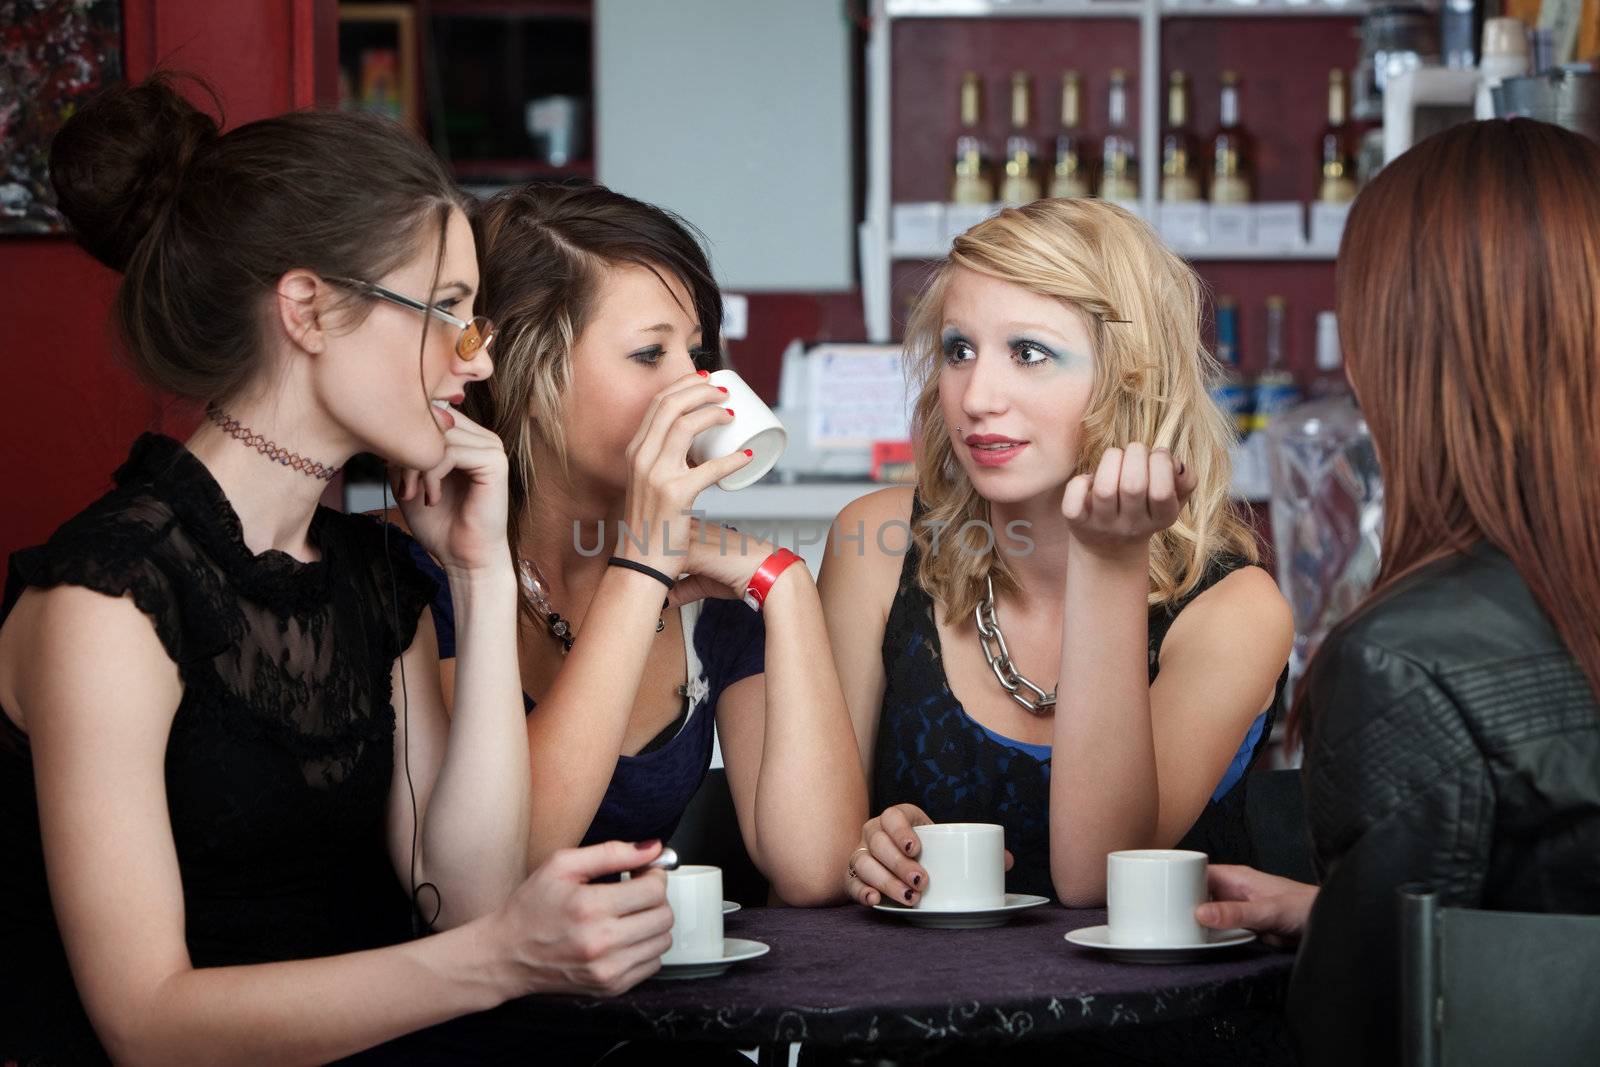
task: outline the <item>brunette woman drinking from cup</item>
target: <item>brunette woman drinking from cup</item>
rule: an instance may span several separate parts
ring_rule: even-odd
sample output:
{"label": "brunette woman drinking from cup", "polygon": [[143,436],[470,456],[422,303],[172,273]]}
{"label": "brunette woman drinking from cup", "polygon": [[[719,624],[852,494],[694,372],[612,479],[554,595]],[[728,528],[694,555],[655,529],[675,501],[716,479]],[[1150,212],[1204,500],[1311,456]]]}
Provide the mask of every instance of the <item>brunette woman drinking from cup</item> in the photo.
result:
{"label": "brunette woman drinking from cup", "polygon": [[854,856],[836,875],[859,903],[917,903],[928,884],[913,826],[930,822],[999,822],[1015,860],[1010,888],[1084,907],[1104,901],[1107,852],[1121,849],[1191,847],[1219,859],[1250,854],[1243,823],[1244,775],[1264,746],[1293,631],[1288,607],[1257,559],[1254,537],[1227,497],[1229,431],[1205,388],[1213,364],[1200,345],[1198,280],[1137,218],[1101,200],[1045,200],[995,216],[962,235],[920,302],[908,329],[907,352],[920,387],[914,406],[918,484],[868,495],[843,510],[832,532],[821,583],[833,649],[879,814],[863,826]]}
{"label": "brunette woman drinking from cup", "polygon": [[[731,421],[725,393],[704,377],[719,364],[720,296],[704,253],[686,227],[668,213],[598,186],[531,185],[502,192],[476,210],[485,310],[499,325],[496,377],[469,390],[463,410],[504,440],[510,459],[510,531],[525,590],[519,648],[533,786],[531,854],[604,838],[669,837],[708,770],[716,729],[745,846],[779,898],[795,906],[840,900],[839,880],[821,872],[844,861],[866,815],[865,789],[816,591],[806,565],[771,545],[688,517],[699,493],[749,462],[740,451],[693,465],[687,454],[696,434]],[[448,693],[454,668],[449,602],[441,600],[436,616]],[[759,613],[739,600],[754,586],[762,598]]]}
{"label": "brunette woman drinking from cup", "polygon": [[[62,208],[85,248],[122,275],[115,315],[132,365],[153,388],[207,404],[207,419],[186,443],[146,434],[116,474],[116,488],[10,564],[0,658],[0,1058],[35,1063],[321,1063],[531,991],[617,992],[655,971],[671,922],[660,874],[612,887],[584,883],[650,861],[658,848],[618,844],[556,856],[527,878],[528,785],[514,662],[516,581],[505,537],[506,457],[496,438],[447,406],[490,372],[491,325],[471,316],[479,271],[460,197],[436,158],[397,126],[347,114],[302,112],[251,123],[224,134],[165,79],[110,90],[65,123],[50,160]],[[445,716],[428,605],[434,585],[415,570],[398,532],[317,506],[328,479],[356,451],[375,451],[402,471],[400,501],[415,534],[449,569],[461,652],[453,717]],[[409,943],[413,913],[443,932]]]}

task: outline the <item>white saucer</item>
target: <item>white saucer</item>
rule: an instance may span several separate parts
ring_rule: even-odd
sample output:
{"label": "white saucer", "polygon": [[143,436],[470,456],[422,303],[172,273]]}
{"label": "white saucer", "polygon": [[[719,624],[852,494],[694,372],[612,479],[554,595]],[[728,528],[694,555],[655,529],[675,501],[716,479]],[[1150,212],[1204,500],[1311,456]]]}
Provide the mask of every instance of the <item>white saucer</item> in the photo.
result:
{"label": "white saucer", "polygon": [[1206,954],[1248,943],[1256,939],[1256,934],[1245,929],[1206,930],[1207,942],[1199,944],[1161,945],[1112,945],[1109,940],[1109,926],[1101,925],[1071,931],[1064,935],[1066,940],[1075,945],[1104,952],[1110,958],[1121,962],[1161,964],[1191,961]]}
{"label": "white saucer", "polygon": [[735,901],[724,900],[722,903],[722,914],[727,915],[741,910],[742,905]]}
{"label": "white saucer", "polygon": [[914,925],[928,928],[951,929],[976,929],[1000,926],[1009,921],[1015,913],[1040,906],[1049,902],[1047,897],[1033,895],[1007,893],[1005,899],[1005,904],[997,908],[964,910],[915,908],[902,905],[882,903],[873,906],[873,910],[902,917]]}
{"label": "white saucer", "polygon": [[655,977],[669,980],[711,977],[722,974],[734,964],[763,956],[770,951],[770,947],[758,941],[724,937],[722,955],[708,960],[663,964]]}

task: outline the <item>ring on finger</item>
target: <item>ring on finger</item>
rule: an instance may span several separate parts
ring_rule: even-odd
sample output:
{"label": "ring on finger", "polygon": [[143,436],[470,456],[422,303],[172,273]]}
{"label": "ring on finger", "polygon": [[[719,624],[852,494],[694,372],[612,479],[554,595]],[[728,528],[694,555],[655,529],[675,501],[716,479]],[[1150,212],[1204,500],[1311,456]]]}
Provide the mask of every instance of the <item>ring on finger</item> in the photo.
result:
{"label": "ring on finger", "polygon": [[870,848],[862,847],[853,852],[847,865],[847,874],[849,878],[859,881],[861,881],[860,877],[856,871],[854,861],[857,856],[863,853],[870,853]]}

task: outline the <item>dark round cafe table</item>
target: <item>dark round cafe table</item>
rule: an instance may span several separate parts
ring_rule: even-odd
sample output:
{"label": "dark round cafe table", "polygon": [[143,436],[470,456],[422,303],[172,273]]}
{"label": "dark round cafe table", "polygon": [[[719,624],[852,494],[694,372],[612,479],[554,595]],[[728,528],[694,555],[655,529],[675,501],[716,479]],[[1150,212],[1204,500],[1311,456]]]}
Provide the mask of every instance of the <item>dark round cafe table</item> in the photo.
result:
{"label": "dark round cafe table", "polygon": [[890,1050],[909,1063],[931,1053],[970,1046],[1011,1047],[1007,1055],[1051,1043],[1107,1049],[1144,1049],[1153,1062],[1205,1062],[1210,1044],[1219,1062],[1277,1062],[1289,1057],[1280,1012],[1294,955],[1255,944],[1218,950],[1202,962],[1160,965],[1119,963],[1064,941],[1066,931],[1104,923],[1105,912],[1046,906],[1020,913],[1006,927],[978,930],[926,930],[860,907],[820,909],[754,908],[727,915],[724,935],[761,941],[772,948],[766,956],[736,965],[722,976],[688,980],[648,980],[618,999],[530,996],[507,1006],[521,1025],[545,1035],[703,1042],[763,1050],[762,1062],[788,1062],[775,1054],[793,1042],[811,1050]]}

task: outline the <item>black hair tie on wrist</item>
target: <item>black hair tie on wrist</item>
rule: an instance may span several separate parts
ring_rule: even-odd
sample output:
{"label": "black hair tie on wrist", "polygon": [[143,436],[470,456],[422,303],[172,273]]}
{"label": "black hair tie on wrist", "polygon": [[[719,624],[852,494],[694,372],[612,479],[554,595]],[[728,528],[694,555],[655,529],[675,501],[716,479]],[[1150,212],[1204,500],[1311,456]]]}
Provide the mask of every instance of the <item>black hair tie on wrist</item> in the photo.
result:
{"label": "black hair tie on wrist", "polygon": [[647,565],[617,556],[610,556],[607,561],[607,565],[624,567],[653,578],[663,583],[669,592],[675,587],[676,581],[664,573]]}

